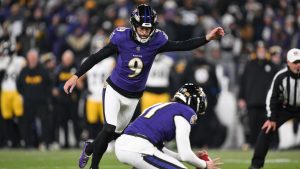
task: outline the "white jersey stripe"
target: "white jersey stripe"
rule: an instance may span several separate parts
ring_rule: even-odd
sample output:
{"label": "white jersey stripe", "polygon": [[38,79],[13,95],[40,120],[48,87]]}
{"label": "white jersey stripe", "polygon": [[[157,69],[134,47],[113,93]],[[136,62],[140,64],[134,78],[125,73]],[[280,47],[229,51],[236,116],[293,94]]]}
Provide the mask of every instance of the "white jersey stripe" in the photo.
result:
{"label": "white jersey stripe", "polygon": [[271,97],[273,93],[273,91],[275,79],[277,79],[278,76],[283,73],[289,70],[286,68],[285,68],[283,69],[278,72],[277,73],[274,77],[272,81],[271,87],[270,88],[267,94],[266,101],[266,107],[267,113],[267,117],[271,117],[271,113],[272,113],[270,109],[270,105]]}

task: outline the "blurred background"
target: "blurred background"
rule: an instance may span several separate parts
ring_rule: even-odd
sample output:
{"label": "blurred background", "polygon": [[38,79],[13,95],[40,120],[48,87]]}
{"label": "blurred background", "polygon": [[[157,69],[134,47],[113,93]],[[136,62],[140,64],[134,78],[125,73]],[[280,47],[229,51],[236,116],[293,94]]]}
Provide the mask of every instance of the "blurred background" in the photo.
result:
{"label": "blurred background", "polygon": [[[0,0],[0,72],[1,85],[0,148],[36,149],[41,151],[77,148],[81,147],[81,142],[89,138],[93,138],[101,128],[103,121],[103,117],[101,109],[101,88],[114,65],[116,56],[112,56],[101,63],[79,80],[75,91],[70,95],[66,95],[63,91],[64,82],[75,73],[85,57],[99,50],[108,42],[110,34],[116,27],[129,27],[129,18],[132,10],[139,4],[146,3],[151,5],[158,13],[159,29],[164,30],[170,40],[177,41],[205,35],[209,31],[218,26],[223,27],[226,34],[222,39],[210,42],[204,46],[192,51],[163,53],[158,55],[152,67],[147,84],[147,88],[136,111],[136,117],[148,106],[158,102],[166,102],[183,83],[190,82],[196,83],[202,86],[208,98],[208,108],[205,116],[199,118],[198,124],[193,127],[191,134],[191,143],[194,148],[239,149],[246,151],[252,148],[262,124],[266,118],[265,98],[273,77],[286,63],[286,52],[292,48],[300,48],[300,2],[295,0],[176,0],[16,0]],[[300,146],[299,121],[291,120],[281,127],[272,146],[275,149],[294,149]]]}

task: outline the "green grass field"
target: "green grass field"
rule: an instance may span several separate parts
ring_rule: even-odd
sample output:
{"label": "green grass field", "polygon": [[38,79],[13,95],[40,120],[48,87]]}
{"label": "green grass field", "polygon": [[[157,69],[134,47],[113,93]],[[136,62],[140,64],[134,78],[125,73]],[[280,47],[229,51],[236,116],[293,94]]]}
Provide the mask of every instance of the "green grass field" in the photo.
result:
{"label": "green grass field", "polygon": [[[53,152],[26,151],[18,150],[0,150],[0,169],[78,169],[77,161],[81,150],[65,150]],[[300,169],[300,151],[298,150],[296,151],[270,151],[267,158],[266,164],[264,169]],[[238,151],[228,151],[214,150],[209,152],[211,157],[221,157],[224,164],[221,169],[247,169],[250,163],[250,159],[253,151],[246,152]],[[125,165],[120,163],[116,158],[113,153],[106,154],[101,162],[102,169],[130,169],[131,167]],[[190,169],[195,168],[189,166]]]}

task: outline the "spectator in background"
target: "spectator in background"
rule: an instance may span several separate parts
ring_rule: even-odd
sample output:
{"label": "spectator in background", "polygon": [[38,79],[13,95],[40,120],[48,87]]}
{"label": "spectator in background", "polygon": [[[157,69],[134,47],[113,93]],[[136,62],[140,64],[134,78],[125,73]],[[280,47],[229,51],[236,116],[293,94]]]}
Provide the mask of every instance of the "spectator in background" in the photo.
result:
{"label": "spectator in background", "polygon": [[262,40],[268,43],[269,42],[271,41],[272,37],[272,33],[274,30],[273,25],[273,21],[275,18],[275,13],[271,6],[267,6],[265,12],[263,16],[263,26],[261,34]]}
{"label": "spectator in background", "polygon": [[49,46],[51,46],[52,45],[48,44],[47,27],[43,9],[40,7],[36,7],[38,8],[33,9],[32,15],[29,15],[27,20],[24,22],[23,36],[19,36],[17,39],[20,44],[20,47],[23,54],[23,56],[25,56],[29,49],[34,47],[38,48],[40,53],[44,53],[50,50]]}
{"label": "spectator in background", "polygon": [[246,141],[252,148],[254,146],[261,127],[266,118],[265,113],[266,115],[266,108],[265,110],[266,105],[265,101],[269,87],[272,81],[272,79],[278,70],[278,68],[275,64],[271,62],[269,54],[265,45],[262,41],[257,41],[255,53],[250,61],[246,65],[243,73],[240,78],[239,97],[238,105],[240,109],[247,111],[250,132],[249,137]]}
{"label": "spectator in background", "polygon": [[91,53],[95,53],[96,52],[106,44],[109,40],[107,35],[104,29],[102,28],[98,28],[96,32],[91,39],[91,47],[90,49]]}
{"label": "spectator in background", "polygon": [[24,110],[23,109],[23,103],[22,98],[17,89],[17,79],[23,67],[25,66],[26,62],[24,58],[16,55],[15,50],[15,45],[8,40],[6,41],[2,41],[0,45],[1,46],[0,53],[0,69],[4,71],[2,71],[2,77],[0,85],[1,96],[0,101],[1,99],[1,115],[3,119],[3,131],[1,134],[4,138],[7,146],[12,147],[16,147],[20,146],[20,138],[21,140],[20,134],[22,134],[20,129],[22,128],[21,125]]}
{"label": "spectator in background", "polygon": [[282,48],[279,46],[271,46],[269,49],[270,56],[271,58],[271,62],[273,62],[276,66],[277,64],[278,68],[282,68],[283,66],[282,52]]}
{"label": "spectator in background", "polygon": [[118,18],[127,19],[130,15],[131,11],[132,11],[134,6],[133,5],[131,2],[132,1],[126,0],[113,0],[115,1],[114,5],[113,5],[116,12],[116,17]]}
{"label": "spectator in background", "polygon": [[177,33],[178,40],[184,40],[192,37],[193,35],[194,30],[197,25],[198,21],[198,15],[200,15],[203,13],[203,9],[201,9],[201,6],[199,6],[195,5],[195,1],[193,0],[185,0],[184,2],[183,0],[183,5],[182,7],[178,9],[179,15],[179,23]]}
{"label": "spectator in background", "polygon": [[24,105],[24,118],[22,127],[25,132],[25,140],[26,148],[34,148],[38,146],[40,150],[45,150],[47,145],[49,144],[49,124],[48,120],[49,114],[48,103],[49,105],[49,99],[51,92],[51,84],[49,76],[46,70],[39,63],[39,55],[38,51],[32,49],[28,51],[26,58],[27,58],[27,67],[23,68],[19,76],[17,84],[18,90],[23,97]]}
{"label": "spectator in background", "polygon": [[55,105],[55,99],[53,95],[54,86],[55,80],[56,57],[52,54],[54,53],[49,52],[41,55],[40,60],[41,63],[44,67],[48,73],[50,78],[51,88],[51,94],[49,97],[49,102],[48,106],[49,110],[48,122],[49,126],[49,139],[50,145],[48,146],[49,150],[57,150],[60,148],[59,143],[59,136],[58,138],[59,130],[59,115],[54,105]]}
{"label": "spectator in background", "polygon": [[[255,146],[255,150],[252,159],[251,165],[248,169],[260,169],[264,166],[265,158],[267,154],[270,145],[273,140],[275,135],[282,124],[293,118],[300,120],[300,111],[299,107],[300,103],[300,97],[299,93],[300,87],[296,84],[299,80],[300,68],[300,50],[295,48],[292,49],[287,52],[287,67],[283,68],[274,77],[268,92],[266,99],[267,118],[262,126]],[[258,79],[255,80],[258,81]]]}
{"label": "spectator in background", "polygon": [[43,66],[47,71],[48,72],[52,83],[51,82],[52,86],[55,79],[55,70],[57,63],[56,58],[54,54],[50,52],[46,53],[45,53],[41,55],[40,60],[40,61]]}
{"label": "spectator in background", "polygon": [[170,57],[165,54],[158,54],[155,58],[152,66],[149,73],[149,76],[146,83],[146,88],[141,99],[141,110],[143,111],[147,108],[155,104],[160,103],[164,103],[170,101],[169,86],[170,88],[170,74],[174,61]]}
{"label": "spectator in background", "polygon": [[56,56],[56,60],[59,61],[61,60],[61,57],[64,50],[63,50],[65,46],[65,37],[67,33],[67,25],[63,20],[63,19],[60,15],[55,13],[54,15],[49,18],[50,25],[47,27],[48,41],[49,47],[51,52]]}
{"label": "spectator in background", "polygon": [[[206,116],[201,119],[199,123],[195,124],[191,131],[191,145],[194,146],[201,147],[206,146],[214,148],[221,146],[221,145],[225,139],[226,133],[226,128],[222,125],[218,119],[214,110],[218,99],[218,95],[220,92],[220,87],[217,79],[215,66],[208,62],[205,57],[205,47],[201,47],[193,50],[193,59],[189,60],[184,71],[182,75],[181,84],[188,83],[193,83],[198,85],[202,87],[204,92],[206,93],[207,99],[210,104],[208,106],[206,110]],[[200,135],[197,133],[203,133]]]}
{"label": "spectator in background", "polygon": [[160,15],[160,13],[158,13],[158,20],[159,24],[158,27],[165,31],[168,36],[170,40],[177,40],[179,35],[177,33],[178,27],[178,23],[179,17],[177,11],[176,11],[178,6],[175,1],[171,0],[169,0],[164,3],[165,4],[159,4],[162,6],[156,6],[159,8],[163,7],[163,11]]}
{"label": "spectator in background", "polygon": [[69,127],[68,123],[70,119],[72,123],[74,128],[75,136],[75,146],[79,147],[79,142],[81,133],[79,117],[78,112],[78,103],[79,99],[80,91],[83,87],[83,84],[79,82],[77,87],[78,87],[72,94],[68,95],[63,91],[63,87],[65,82],[76,72],[77,68],[73,52],[69,50],[68,50],[63,53],[62,58],[61,64],[56,68],[55,87],[52,92],[55,98],[55,104],[56,102],[55,109],[59,115],[59,124],[62,128],[64,132],[64,139],[65,143],[64,143],[63,147],[66,148],[70,147],[69,142]]}
{"label": "spectator in background", "polygon": [[[88,55],[90,51],[90,43],[92,36],[90,32],[88,30],[88,22],[89,18],[87,14],[88,13],[83,10],[82,9],[77,12],[75,16],[74,17],[79,21],[74,21],[74,23],[70,23],[68,26],[72,28],[72,32],[66,37],[66,49],[70,49],[74,54],[75,64],[80,65],[84,56]],[[71,26],[74,25],[76,26]]]}
{"label": "spectator in background", "polygon": [[14,39],[21,34],[24,26],[25,16],[23,12],[22,7],[20,4],[16,3],[13,3],[10,9],[10,14],[7,20],[10,26],[10,36]]}
{"label": "spectator in background", "polygon": [[91,37],[90,33],[80,27],[77,27],[72,34],[69,35],[66,40],[67,46],[68,49],[72,50],[72,51],[76,57],[74,58],[77,65],[80,64],[84,56],[88,54],[89,53]]}
{"label": "spectator in background", "polygon": [[221,40],[222,56],[220,60],[220,64],[223,66],[225,74],[229,79],[229,87],[230,91],[235,91],[237,75],[237,67],[236,60],[239,55],[240,55],[242,44],[242,42],[239,36],[238,27],[237,23],[236,25],[236,20],[231,14],[227,13],[222,16],[221,21],[222,21],[222,25],[224,25],[225,32],[228,33]]}

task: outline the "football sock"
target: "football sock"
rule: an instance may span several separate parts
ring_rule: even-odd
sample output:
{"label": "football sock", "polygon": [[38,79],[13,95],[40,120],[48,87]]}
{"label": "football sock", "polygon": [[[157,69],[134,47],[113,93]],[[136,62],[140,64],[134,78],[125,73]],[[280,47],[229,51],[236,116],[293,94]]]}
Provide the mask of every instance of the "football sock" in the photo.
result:
{"label": "football sock", "polygon": [[98,166],[100,161],[108,146],[108,143],[112,140],[114,139],[115,135],[115,126],[109,124],[105,124],[103,127],[102,131],[98,134],[94,142],[89,147],[93,146],[93,153],[91,166],[90,168],[94,169],[98,169]]}

